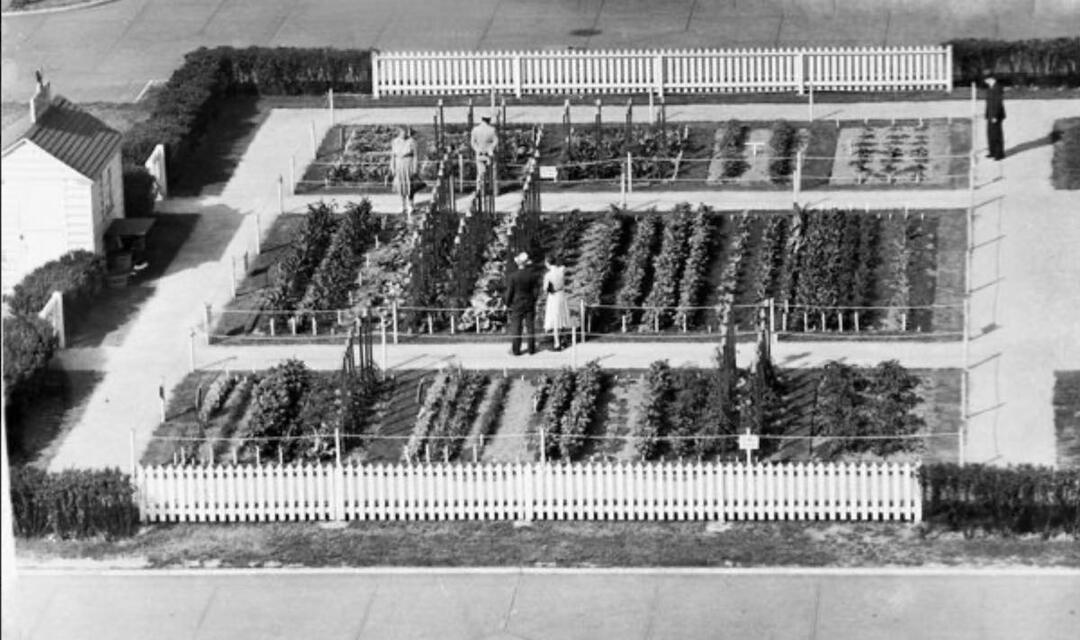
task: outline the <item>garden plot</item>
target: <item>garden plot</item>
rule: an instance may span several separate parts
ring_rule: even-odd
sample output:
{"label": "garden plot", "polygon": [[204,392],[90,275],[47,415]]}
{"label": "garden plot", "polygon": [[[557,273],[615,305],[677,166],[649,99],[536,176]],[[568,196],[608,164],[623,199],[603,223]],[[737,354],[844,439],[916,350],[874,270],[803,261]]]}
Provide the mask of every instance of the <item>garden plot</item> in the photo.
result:
{"label": "garden plot", "polygon": [[[648,370],[603,370],[592,363],[574,370],[513,372],[446,369],[441,371],[401,371],[384,383],[342,385],[340,372],[313,372],[289,361],[270,370],[237,374],[196,372],[172,391],[168,420],[158,429],[141,462],[145,464],[223,462],[309,462],[334,460],[334,429],[341,433],[343,459],[354,462],[449,461],[525,462],[540,459],[541,430],[548,460],[726,460],[740,457],[733,435],[750,428],[757,433],[795,439],[768,440],[759,454],[773,460],[927,459],[954,460],[960,423],[958,370],[907,370],[893,365],[857,369],[837,363],[822,369],[777,370],[769,375],[734,369],[725,375],[721,367],[672,369],[658,362]],[[942,434],[922,440],[848,441],[848,435]],[[344,392],[344,404],[327,399]]]}
{"label": "garden plot", "polygon": [[[334,125],[321,142],[315,159],[305,170],[297,185],[297,192],[368,193],[381,193],[390,190],[393,176],[390,167],[390,146],[397,133],[397,127],[384,125]],[[502,168],[501,175],[503,180],[519,180],[520,171],[532,153],[535,130],[530,126],[502,127],[498,161]],[[475,181],[475,166],[468,140],[469,133],[464,125],[447,124],[443,131],[445,146],[455,163],[454,170],[460,167],[462,182]],[[420,178],[432,183],[437,177],[439,157],[435,128],[431,124],[412,127],[419,154]]]}
{"label": "garden plot", "polygon": [[869,122],[861,126],[844,126],[840,128],[829,186],[844,186],[921,185],[937,187],[961,187],[968,178],[970,139],[970,121],[934,120],[894,123]]}
{"label": "garden plot", "polygon": [[[544,255],[560,255],[568,265],[567,292],[573,311],[585,307],[585,328],[591,339],[663,336],[697,340],[721,330],[723,318],[731,318],[739,332],[753,332],[763,301],[774,300],[776,328],[793,339],[906,337],[952,339],[961,332],[965,231],[962,212],[949,210],[868,212],[855,210],[752,211],[735,213],[680,205],[670,212],[575,212],[542,216],[531,241],[537,264]],[[318,222],[324,214],[281,218],[271,233],[279,243],[265,252],[217,324],[215,340],[339,340],[351,318],[369,308],[400,329],[398,340],[503,340],[506,312],[501,302],[506,256],[492,251],[510,219],[496,215],[474,231],[471,243],[485,247],[483,260],[464,260],[461,250],[451,249],[449,271],[429,268],[432,282],[424,292],[413,291],[415,270],[431,259],[418,251],[414,233],[398,220],[365,224],[361,207],[345,208],[360,217],[350,226]],[[443,237],[447,247],[457,231],[456,216],[427,226],[449,225]],[[388,317],[395,302],[398,310],[396,326]]]}
{"label": "garden plot", "polygon": [[[729,186],[733,185],[765,187],[778,184],[790,184],[790,178],[795,169],[795,156],[808,148],[811,135],[810,129],[806,126],[762,127],[751,124],[736,123],[734,132],[730,126],[722,126],[716,130],[712,160],[709,165],[708,184],[716,186]],[[778,143],[778,138],[785,138],[784,142]]]}

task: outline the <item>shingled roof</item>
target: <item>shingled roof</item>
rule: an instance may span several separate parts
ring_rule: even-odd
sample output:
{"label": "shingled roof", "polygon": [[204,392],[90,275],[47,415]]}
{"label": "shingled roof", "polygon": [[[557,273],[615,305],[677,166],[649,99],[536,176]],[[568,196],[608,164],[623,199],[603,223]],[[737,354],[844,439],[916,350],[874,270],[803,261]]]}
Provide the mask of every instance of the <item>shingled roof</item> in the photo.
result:
{"label": "shingled roof", "polygon": [[32,142],[84,176],[95,180],[111,159],[121,142],[121,134],[65,98],[56,96],[45,113],[20,137]]}

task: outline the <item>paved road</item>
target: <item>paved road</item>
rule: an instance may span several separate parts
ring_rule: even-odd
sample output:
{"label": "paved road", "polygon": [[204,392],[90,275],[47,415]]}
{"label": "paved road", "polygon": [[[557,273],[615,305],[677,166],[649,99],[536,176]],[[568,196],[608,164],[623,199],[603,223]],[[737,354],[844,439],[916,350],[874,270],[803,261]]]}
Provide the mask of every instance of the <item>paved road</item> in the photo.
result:
{"label": "paved road", "polygon": [[999,574],[992,572],[925,575],[920,573],[728,571],[606,571],[584,572],[520,571],[511,569],[476,573],[415,571],[236,575],[194,572],[175,575],[154,573],[50,575],[20,575],[16,614],[23,639],[170,639],[365,638],[614,639],[689,638],[972,639],[1072,639],[1080,623],[1080,573]]}
{"label": "paved road", "polygon": [[109,4],[62,13],[3,17],[2,100],[24,100],[31,94],[33,69],[43,68],[58,90],[78,101],[124,101],[134,99],[149,80],[167,78],[185,53],[203,45],[328,46],[401,50],[564,49],[571,46],[589,48],[835,46],[936,44],[953,38],[972,37],[1022,38],[1073,35],[1080,31],[1076,0],[903,0],[559,0],[458,0],[454,2],[346,0],[118,0]]}

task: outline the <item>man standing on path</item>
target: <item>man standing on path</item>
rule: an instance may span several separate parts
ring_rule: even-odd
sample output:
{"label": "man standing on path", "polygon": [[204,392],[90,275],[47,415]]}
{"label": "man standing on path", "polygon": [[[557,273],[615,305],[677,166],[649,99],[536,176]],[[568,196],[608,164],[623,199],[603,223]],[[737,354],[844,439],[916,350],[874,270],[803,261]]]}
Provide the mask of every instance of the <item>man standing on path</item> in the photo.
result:
{"label": "man standing on path", "polygon": [[536,353],[535,319],[537,302],[540,286],[540,276],[537,270],[532,267],[527,253],[523,252],[514,257],[517,268],[507,279],[506,286],[505,301],[509,311],[510,331],[512,338],[511,351],[514,356],[521,355],[522,333],[528,337],[528,351],[531,356]]}
{"label": "man standing on path", "polygon": [[496,129],[491,123],[491,114],[481,115],[481,121],[472,129],[470,142],[476,157],[477,186],[478,190],[483,176],[489,168],[498,143],[498,137]]}
{"label": "man standing on path", "polygon": [[1005,158],[1003,135],[1003,121],[1006,116],[1003,101],[1002,87],[997,82],[993,75],[987,75],[986,80],[987,87],[985,116],[987,123],[988,157],[998,161]]}

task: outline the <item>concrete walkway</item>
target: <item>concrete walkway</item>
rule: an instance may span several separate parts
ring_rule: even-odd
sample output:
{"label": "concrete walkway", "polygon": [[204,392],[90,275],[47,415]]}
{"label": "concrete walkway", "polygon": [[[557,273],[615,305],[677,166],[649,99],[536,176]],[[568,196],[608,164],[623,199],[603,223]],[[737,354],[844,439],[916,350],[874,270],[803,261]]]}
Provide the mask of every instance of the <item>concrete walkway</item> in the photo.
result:
{"label": "concrete walkway", "polygon": [[1062,640],[1076,636],[1080,576],[1074,571],[937,571],[693,570],[434,570],[426,568],[414,571],[276,572],[188,572],[24,573],[19,576],[15,625],[19,640],[97,638],[124,640],[314,638],[329,640],[361,638],[540,639],[774,638],[888,639],[935,638],[983,640],[1027,638]]}
{"label": "concrete walkway", "polygon": [[[1077,101],[1022,101],[1011,105],[1005,140],[1020,147],[1003,165],[983,164],[978,179],[974,264],[971,363],[978,363],[971,376],[971,460],[1054,462],[1053,418],[1050,397],[1054,369],[1080,368],[1076,342],[1080,266],[1071,252],[1080,238],[1080,217],[1067,214],[1080,208],[1077,194],[1051,190],[1048,182],[1051,148],[1042,143],[1054,119],[1077,112]],[[265,234],[279,213],[277,178],[288,173],[290,152],[298,168],[310,161],[312,122],[319,140],[331,124],[326,110],[276,110],[266,119],[221,195],[164,202],[163,212],[202,214],[195,231],[139,313],[120,347],[62,352],[60,366],[101,369],[108,373],[89,399],[79,426],[66,438],[52,462],[52,468],[128,465],[129,429],[135,429],[136,451],[143,450],[159,420],[158,384],[169,389],[186,375],[189,364],[189,329],[199,323],[205,302],[219,309],[229,299],[230,258],[253,248],[257,228]],[[791,366],[811,366],[835,358],[868,365],[893,356],[910,366],[959,367],[964,362],[959,344],[906,343],[780,343],[777,358]],[[475,345],[402,345],[387,349],[389,366],[435,366],[454,354],[468,367],[548,367],[568,363],[571,353],[546,353],[512,360],[502,343]],[[823,191],[804,194],[806,204],[879,208],[965,206],[971,197],[963,192],[916,191]],[[607,341],[585,344],[577,354],[580,362],[599,357],[611,367],[644,367],[657,358],[670,357],[674,363],[707,362],[712,350],[698,345],[665,343],[618,345]],[[338,368],[341,354],[335,347],[201,348],[197,354],[198,365],[210,367],[229,361],[237,368],[262,367],[294,354],[320,367]],[[670,205],[681,201],[702,202],[724,209],[788,209],[791,205],[791,193],[720,192],[645,194],[634,206]],[[970,116],[970,105],[963,101],[928,103],[879,103],[836,105],[841,118]],[[745,105],[726,107],[695,105],[671,110],[672,122],[716,118],[800,118],[805,105]],[[370,122],[429,121],[431,109],[340,111],[339,118]],[[545,209],[591,208],[586,204],[607,205],[617,194],[544,193]],[[510,118],[528,122],[557,120],[559,108],[538,107],[517,109]],[[302,211],[309,197],[284,197],[285,210]],[[376,210],[396,210],[394,197],[375,197]],[[513,193],[500,199],[500,206],[516,207]],[[1005,179],[994,181],[1001,168]]]}

